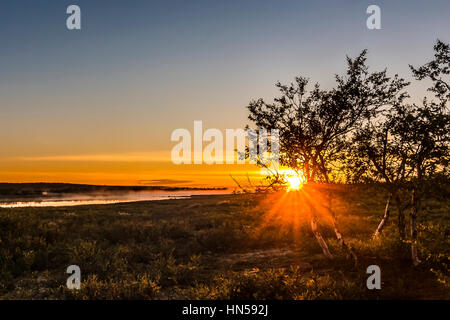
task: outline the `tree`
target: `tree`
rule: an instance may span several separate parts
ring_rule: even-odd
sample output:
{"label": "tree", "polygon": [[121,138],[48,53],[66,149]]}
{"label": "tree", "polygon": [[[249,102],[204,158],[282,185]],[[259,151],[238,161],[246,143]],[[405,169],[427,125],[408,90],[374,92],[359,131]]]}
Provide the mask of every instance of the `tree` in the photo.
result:
{"label": "tree", "polygon": [[399,137],[399,143],[401,143],[407,155],[407,161],[406,165],[412,173],[410,180],[411,197],[410,228],[411,246],[412,260],[416,266],[419,262],[416,245],[417,235],[416,219],[420,211],[420,203],[421,199],[425,193],[426,187],[433,179],[437,173],[447,168],[449,160],[450,124],[450,114],[444,109],[434,104],[424,101],[422,105],[403,106],[398,108],[399,117],[393,127],[394,134]]}
{"label": "tree", "polygon": [[428,101],[425,97],[421,106],[415,106],[408,108],[404,108],[403,113],[404,120],[400,122],[397,131],[403,132],[403,141],[409,148],[409,157],[410,165],[416,174],[412,182],[410,224],[411,248],[411,255],[414,265],[420,263],[418,256],[416,244],[417,240],[417,233],[416,220],[420,210],[421,199],[425,192],[426,183],[432,179],[439,171],[446,175],[449,162],[450,140],[450,115],[449,111],[450,93],[450,45],[438,40],[434,48],[435,53],[434,59],[424,65],[417,68],[410,66],[414,76],[418,80],[430,79],[432,84],[428,91],[433,92],[437,100]]}
{"label": "tree", "polygon": [[428,79],[432,81],[432,86],[428,88],[428,91],[433,92],[440,103],[442,107],[448,107],[447,103],[450,101],[450,79],[443,78],[450,75],[450,45],[438,39],[434,47],[435,54],[434,55],[434,59],[420,67],[416,68],[410,65],[410,69],[412,70],[414,77],[418,80]]}
{"label": "tree", "polygon": [[400,237],[403,241],[405,237],[405,220],[404,211],[406,208],[402,205],[401,196],[399,192],[406,182],[412,171],[408,166],[408,155],[407,148],[403,145],[401,137],[401,132],[394,131],[398,123],[402,122],[401,116],[398,112],[400,108],[394,107],[384,112],[377,118],[373,121],[369,121],[362,127],[356,130],[352,140],[352,146],[349,150],[349,154],[346,160],[350,168],[348,171],[352,176],[351,181],[360,181],[362,176],[367,181],[374,182],[372,181],[381,182],[388,190],[388,198],[386,203],[384,215],[377,228],[374,234],[374,239],[380,235],[390,216],[390,205],[393,198],[398,209],[398,228]]}
{"label": "tree", "polygon": [[[336,86],[329,90],[321,89],[318,83],[308,92],[308,78],[298,77],[289,85],[275,84],[282,95],[271,103],[267,103],[262,99],[251,101],[248,106],[250,119],[258,129],[279,130],[280,143],[279,147],[280,155],[280,164],[301,172],[305,177],[308,183],[317,182],[334,182],[343,177],[339,169],[348,146],[350,134],[365,123],[378,115],[380,111],[389,106],[400,103],[407,95],[401,91],[409,84],[396,75],[392,78],[387,76],[387,71],[371,72],[366,64],[367,51],[365,50],[355,59],[347,58],[347,72],[344,76],[335,75]],[[327,208],[332,218],[335,233],[341,245],[355,260],[356,257],[344,240],[337,226],[336,216],[329,204]],[[311,226],[325,254],[327,250],[317,235],[317,228]],[[317,221],[314,216],[312,221]]]}
{"label": "tree", "polygon": [[[446,175],[449,161],[449,145],[450,119],[448,107],[450,92],[448,82],[444,76],[449,74],[450,66],[450,51],[448,45],[438,40],[435,46],[435,59],[418,68],[410,67],[417,80],[431,79],[433,85],[427,90],[434,93],[436,98],[429,102],[425,97],[421,105],[407,105],[399,102],[390,109],[380,113],[378,118],[372,118],[362,127],[355,131],[353,138],[353,146],[347,159],[350,169],[358,167],[359,170],[347,170],[353,174],[352,180],[359,180],[363,177],[368,180],[382,182],[388,187],[389,193],[384,215],[376,231],[375,236],[380,234],[389,217],[389,207],[392,196],[396,200],[399,215],[398,226],[401,241],[405,239],[406,233],[405,217],[403,211],[410,206],[410,219],[411,256],[415,265],[420,262],[417,251],[417,225],[416,220],[420,210],[420,201],[424,196],[427,184],[438,175]],[[408,206],[403,206],[400,199],[399,190],[409,188],[411,194]]]}

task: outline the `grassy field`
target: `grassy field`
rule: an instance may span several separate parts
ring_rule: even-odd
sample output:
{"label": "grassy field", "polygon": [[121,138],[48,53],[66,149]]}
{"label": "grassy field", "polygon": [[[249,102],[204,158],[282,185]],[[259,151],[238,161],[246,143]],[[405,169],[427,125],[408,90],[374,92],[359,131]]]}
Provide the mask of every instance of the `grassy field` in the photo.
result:
{"label": "grassy field", "polygon": [[[355,267],[342,253],[326,216],[321,217],[322,231],[335,258],[331,261],[324,257],[310,229],[303,203],[290,200],[293,194],[197,196],[191,199],[70,207],[0,209],[0,299],[449,299],[450,214],[450,200],[444,198],[427,200],[419,217],[419,252],[423,263],[416,268],[411,265],[407,243],[399,243],[396,228],[396,209],[392,209],[392,216],[380,240],[372,240],[372,235],[383,214],[386,194],[375,187],[359,187],[339,186],[334,188],[333,206],[337,213],[341,231],[358,254],[359,264]],[[382,290],[368,290],[366,286],[366,267],[373,263],[381,267]],[[65,285],[67,277],[66,268],[73,264],[81,266],[82,290],[68,290]]]}

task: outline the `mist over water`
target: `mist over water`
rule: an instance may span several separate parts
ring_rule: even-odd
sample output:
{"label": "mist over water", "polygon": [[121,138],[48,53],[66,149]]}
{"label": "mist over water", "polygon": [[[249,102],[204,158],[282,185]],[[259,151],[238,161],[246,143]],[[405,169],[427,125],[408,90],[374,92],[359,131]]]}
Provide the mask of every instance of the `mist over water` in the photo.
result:
{"label": "mist over water", "polygon": [[142,201],[154,201],[163,200],[184,199],[196,195],[213,195],[228,194],[232,192],[229,190],[207,190],[203,191],[199,190],[194,190],[192,191],[151,191],[128,192],[120,193],[116,192],[98,193],[62,194],[58,195],[44,194],[41,197],[5,199],[0,202],[0,208],[12,208],[35,207],[60,207],[69,206],[90,205],[109,204]]}

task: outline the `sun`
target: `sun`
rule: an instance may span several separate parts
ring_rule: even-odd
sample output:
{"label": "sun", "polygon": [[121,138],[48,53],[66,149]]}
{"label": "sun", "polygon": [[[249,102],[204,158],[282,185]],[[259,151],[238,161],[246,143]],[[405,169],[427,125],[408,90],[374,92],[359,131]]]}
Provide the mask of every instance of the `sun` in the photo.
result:
{"label": "sun", "polygon": [[284,170],[280,170],[280,173],[283,177],[287,184],[288,190],[298,190],[302,188],[305,181],[304,182],[304,177],[299,173],[294,170],[290,169],[282,169]]}
{"label": "sun", "polygon": [[302,182],[298,176],[290,176],[285,178],[288,183],[288,189],[291,190],[299,190],[302,186]]}

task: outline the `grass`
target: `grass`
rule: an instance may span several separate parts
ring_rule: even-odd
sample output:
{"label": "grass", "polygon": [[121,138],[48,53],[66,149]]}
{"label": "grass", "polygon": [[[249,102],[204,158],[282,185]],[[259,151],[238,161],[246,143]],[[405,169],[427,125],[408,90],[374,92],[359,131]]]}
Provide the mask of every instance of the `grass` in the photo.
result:
{"label": "grass", "polygon": [[[337,213],[342,232],[357,253],[360,261],[357,267],[347,261],[336,240],[328,219],[321,219],[321,227],[335,259],[326,259],[311,232],[301,203],[296,207],[280,205],[282,195],[245,195],[197,196],[190,199],[69,207],[0,209],[0,299],[449,299],[449,222],[450,200],[432,198],[425,202],[419,218],[419,252],[423,263],[416,268],[411,265],[407,243],[399,243],[395,226],[395,210],[380,240],[371,240],[372,235],[383,214],[386,194],[375,186],[339,186],[334,189],[333,206]],[[381,267],[382,290],[368,290],[366,286],[366,267],[375,263]],[[67,277],[66,268],[73,264],[81,266],[82,290],[68,290],[65,285]]]}

